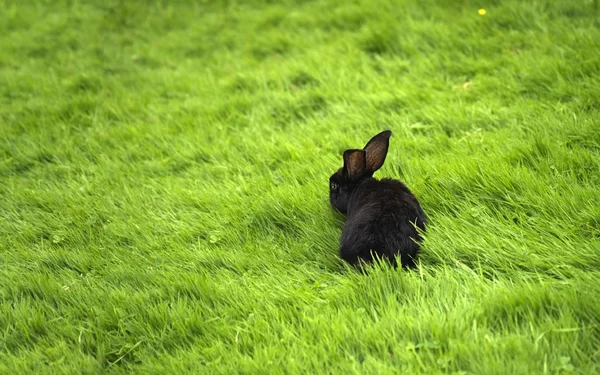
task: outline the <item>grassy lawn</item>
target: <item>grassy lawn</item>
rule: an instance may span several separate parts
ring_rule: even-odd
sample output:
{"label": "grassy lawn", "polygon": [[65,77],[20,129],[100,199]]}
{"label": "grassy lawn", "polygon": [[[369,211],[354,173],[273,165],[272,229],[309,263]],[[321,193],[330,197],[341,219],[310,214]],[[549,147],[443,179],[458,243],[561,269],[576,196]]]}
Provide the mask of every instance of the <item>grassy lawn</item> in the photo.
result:
{"label": "grassy lawn", "polygon": [[[346,374],[600,374],[600,47],[600,13],[597,0],[536,1],[462,0],[348,1],[136,1],[0,0],[0,373],[85,373]],[[337,256],[342,219],[328,204],[328,177],[342,164],[341,151],[362,146],[373,135],[386,128],[394,131],[386,164],[375,176],[401,178],[420,200],[430,220],[417,271],[405,271],[377,265],[367,276],[348,268]]]}

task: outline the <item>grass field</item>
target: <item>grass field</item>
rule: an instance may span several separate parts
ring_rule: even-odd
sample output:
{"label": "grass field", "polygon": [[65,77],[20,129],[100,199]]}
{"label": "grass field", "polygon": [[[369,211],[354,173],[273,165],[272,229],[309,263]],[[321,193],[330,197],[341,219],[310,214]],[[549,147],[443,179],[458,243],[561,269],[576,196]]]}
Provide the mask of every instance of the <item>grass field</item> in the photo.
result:
{"label": "grass field", "polygon": [[[598,2],[581,0],[541,1],[270,1],[14,1],[0,0],[0,373],[86,373],[329,374],[600,374],[600,30]],[[401,271],[379,265],[364,276],[345,266],[336,253],[343,220],[328,204],[328,178],[340,165],[343,149],[362,146],[372,135],[386,128],[394,132],[386,165],[375,175],[401,178],[421,200],[430,222],[417,271]]]}

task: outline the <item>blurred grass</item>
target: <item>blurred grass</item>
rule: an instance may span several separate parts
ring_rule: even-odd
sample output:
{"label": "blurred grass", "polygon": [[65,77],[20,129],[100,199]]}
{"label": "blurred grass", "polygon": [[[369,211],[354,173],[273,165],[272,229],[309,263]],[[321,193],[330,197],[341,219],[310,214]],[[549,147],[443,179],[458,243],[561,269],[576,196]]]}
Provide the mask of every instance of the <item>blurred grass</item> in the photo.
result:
{"label": "blurred grass", "polygon": [[[0,1],[0,241],[0,373],[192,372],[221,373],[442,373],[467,374],[598,373],[600,334],[600,205],[600,34],[596,1],[328,1],[268,2]],[[346,268],[336,255],[342,219],[328,208],[327,177],[341,165],[341,150],[359,146],[384,127],[395,131],[387,163],[378,175],[402,179],[420,199],[431,220],[418,272],[406,272],[378,267],[366,278]]]}

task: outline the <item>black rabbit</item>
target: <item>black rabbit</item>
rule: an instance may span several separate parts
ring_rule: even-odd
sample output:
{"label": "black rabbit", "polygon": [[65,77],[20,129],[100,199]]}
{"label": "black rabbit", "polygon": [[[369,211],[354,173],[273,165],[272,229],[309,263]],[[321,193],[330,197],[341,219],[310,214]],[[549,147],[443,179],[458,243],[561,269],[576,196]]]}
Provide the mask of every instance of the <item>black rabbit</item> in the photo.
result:
{"label": "black rabbit", "polygon": [[417,227],[424,232],[426,221],[425,214],[416,198],[402,182],[386,178],[379,180],[372,177],[375,171],[381,168],[387,155],[391,131],[386,130],[373,137],[362,150],[358,149],[346,150],[343,154],[344,166],[330,177],[330,202],[333,207],[347,216],[342,233],[340,251],[341,258],[358,268],[362,268],[362,263],[368,263],[373,260],[373,254],[390,261],[396,267],[396,256],[399,255],[402,266],[408,268],[414,267],[421,240]]}

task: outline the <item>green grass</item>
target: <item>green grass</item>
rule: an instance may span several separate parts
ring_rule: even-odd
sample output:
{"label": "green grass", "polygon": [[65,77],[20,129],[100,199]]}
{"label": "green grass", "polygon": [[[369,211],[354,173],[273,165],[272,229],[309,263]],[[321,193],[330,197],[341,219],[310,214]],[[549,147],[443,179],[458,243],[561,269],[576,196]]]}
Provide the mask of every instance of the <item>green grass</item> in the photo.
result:
{"label": "green grass", "polygon": [[[175,373],[504,374],[600,373],[600,18],[597,1],[333,1],[185,1],[0,1],[0,373]],[[341,164],[342,150],[362,146],[373,134],[388,128],[394,131],[386,164],[377,175],[402,179],[419,198],[431,221],[418,270],[409,272],[377,266],[366,276],[347,268],[336,255],[342,220],[328,205],[328,178]]]}

